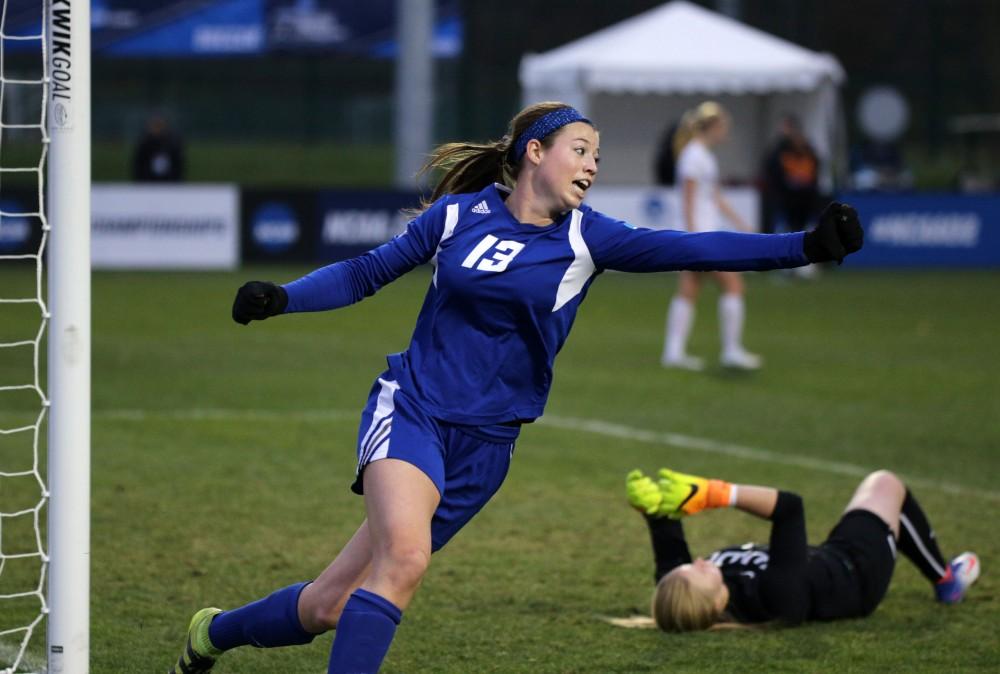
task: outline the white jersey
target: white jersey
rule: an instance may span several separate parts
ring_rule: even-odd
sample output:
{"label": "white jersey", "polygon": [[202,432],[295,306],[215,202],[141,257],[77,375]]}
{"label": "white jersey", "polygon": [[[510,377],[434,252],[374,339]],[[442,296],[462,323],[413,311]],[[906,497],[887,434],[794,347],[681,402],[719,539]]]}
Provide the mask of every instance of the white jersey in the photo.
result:
{"label": "white jersey", "polygon": [[719,172],[717,160],[704,143],[696,139],[687,143],[680,154],[677,163],[676,175],[679,192],[678,196],[680,207],[678,229],[687,229],[688,223],[684,216],[684,182],[689,179],[695,182],[692,219],[693,223],[693,231],[700,232],[729,229],[716,202],[716,196],[719,185]]}

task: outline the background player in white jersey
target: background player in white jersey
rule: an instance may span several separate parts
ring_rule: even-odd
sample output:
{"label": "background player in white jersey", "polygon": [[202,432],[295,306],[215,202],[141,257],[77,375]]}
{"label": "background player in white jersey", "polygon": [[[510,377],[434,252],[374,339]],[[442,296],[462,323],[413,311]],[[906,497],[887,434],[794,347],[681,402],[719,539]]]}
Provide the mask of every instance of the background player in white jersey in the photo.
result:
{"label": "background player in white jersey", "polygon": [[377,378],[361,416],[357,447],[358,467],[352,490],[364,496],[367,517],[333,562],[313,581],[295,583],[233,611],[205,608],[194,615],[176,672],[207,672],[223,651],[241,646],[271,647],[309,643],[317,634],[336,629],[327,672],[377,672],[403,614],[429,565],[431,553],[443,547],[490,499],[504,481],[521,425],[541,416],[551,386],[553,363],[592,281],[605,269],[646,272],[686,269],[765,269],[800,266],[815,260],[841,259],[862,246],[862,229],[853,208],[838,203],[829,206],[815,232],[787,234],[690,233],[638,229],[594,211],[581,202],[598,174],[599,136],[594,125],[573,108],[556,102],[530,106],[515,117],[505,138],[489,144],[458,143],[441,146],[432,156],[431,167],[445,170],[430,203],[408,226],[404,234],[361,256],[324,267],[283,286],[255,280],[238,289],[232,318],[243,324],[284,313],[329,310],[357,302],[419,265],[432,262],[434,269],[408,350],[388,356],[388,369]]}
{"label": "background player in white jersey", "polygon": [[[694,233],[732,229],[750,231],[749,227],[724,197],[720,188],[718,162],[710,149],[727,139],[730,123],[730,115],[715,102],[708,101],[685,113],[675,138],[676,178],[680,193],[681,213],[684,228]],[[762,362],[760,357],[747,351],[742,344],[742,338],[745,310],[743,279],[738,271],[715,270],[710,273],[721,291],[718,303],[721,345],[720,361],[723,366],[744,369],[758,369]],[[687,344],[694,320],[698,296],[707,272],[681,271],[678,289],[669,306],[661,363],[666,366],[699,371],[704,368],[703,359],[687,354]]]}
{"label": "background player in white jersey", "polygon": [[[868,616],[884,598],[893,573],[897,549],[913,562],[932,585],[938,602],[957,603],[980,574],[979,560],[974,553],[964,553],[947,562],[941,555],[933,530],[915,497],[895,474],[884,470],[869,474],[856,489],[840,520],[820,546],[807,546],[803,501],[797,494],[768,487],[732,484],[661,469],[658,483],[634,470],[626,478],[628,502],[645,515],[653,543],[657,583],[652,602],[652,616],[657,626],[666,631],[689,631],[721,626],[772,622],[790,627],[808,620],[830,620]],[[731,506],[772,522],[769,544],[733,546],[714,552],[705,559],[691,559],[679,518],[707,509]]]}

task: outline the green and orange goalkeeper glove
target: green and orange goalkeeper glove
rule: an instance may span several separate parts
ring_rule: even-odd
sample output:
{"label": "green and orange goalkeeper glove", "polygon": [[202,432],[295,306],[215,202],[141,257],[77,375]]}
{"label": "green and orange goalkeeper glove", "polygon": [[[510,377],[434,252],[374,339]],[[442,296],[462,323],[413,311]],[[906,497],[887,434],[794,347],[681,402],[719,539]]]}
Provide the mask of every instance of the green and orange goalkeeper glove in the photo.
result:
{"label": "green and orange goalkeeper glove", "polygon": [[667,513],[660,513],[659,508],[663,499],[657,483],[637,469],[629,472],[626,477],[626,494],[629,504],[637,510],[648,516],[657,517]]}
{"label": "green and orange goalkeeper glove", "polygon": [[697,513],[705,509],[727,507],[735,501],[736,489],[731,483],[716,479],[711,479],[685,474],[663,468],[658,471],[659,478],[657,485],[662,498],[656,510],[661,514],[676,519]]}

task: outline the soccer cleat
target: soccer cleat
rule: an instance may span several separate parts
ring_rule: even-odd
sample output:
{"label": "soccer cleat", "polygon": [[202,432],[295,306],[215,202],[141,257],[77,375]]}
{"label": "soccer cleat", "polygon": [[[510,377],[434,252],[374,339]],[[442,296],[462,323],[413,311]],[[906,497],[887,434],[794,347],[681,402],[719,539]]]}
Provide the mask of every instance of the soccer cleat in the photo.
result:
{"label": "soccer cleat", "polygon": [[739,350],[723,353],[720,359],[720,363],[724,367],[743,370],[756,370],[761,368],[763,364],[763,357],[741,349]]}
{"label": "soccer cleat", "polygon": [[658,486],[650,477],[644,475],[639,469],[630,471],[626,478],[626,489],[628,502],[634,508],[648,516],[655,516],[662,500],[662,495]]}
{"label": "soccer cleat", "polygon": [[223,651],[214,647],[209,640],[208,629],[213,618],[223,611],[217,608],[204,608],[195,613],[190,621],[185,648],[175,666],[167,674],[199,674],[210,671]]}
{"label": "soccer cleat", "polygon": [[661,361],[661,367],[668,368],[679,369],[698,372],[704,370],[704,360],[698,357],[685,354],[674,357],[664,357]]}
{"label": "soccer cleat", "polygon": [[948,564],[946,576],[935,584],[935,592],[938,601],[947,604],[953,604],[962,601],[968,588],[978,579],[980,572],[980,564],[977,555],[972,552],[965,552],[952,559]]}

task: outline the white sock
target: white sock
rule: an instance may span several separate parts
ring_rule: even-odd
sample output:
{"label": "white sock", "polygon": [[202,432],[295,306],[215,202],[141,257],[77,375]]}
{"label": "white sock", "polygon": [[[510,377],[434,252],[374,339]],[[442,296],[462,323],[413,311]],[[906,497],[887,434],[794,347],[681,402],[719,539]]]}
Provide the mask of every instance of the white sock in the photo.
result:
{"label": "white sock", "polygon": [[725,355],[742,351],[742,335],[745,312],[744,300],[742,294],[727,293],[720,296],[718,305],[722,350]]}
{"label": "white sock", "polygon": [[695,306],[691,301],[679,295],[674,295],[669,307],[666,324],[666,335],[662,358],[667,361],[680,359],[685,355],[687,342],[693,324],[695,313]]}

